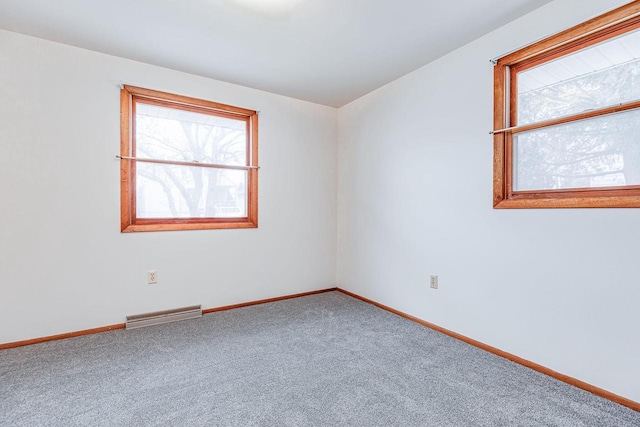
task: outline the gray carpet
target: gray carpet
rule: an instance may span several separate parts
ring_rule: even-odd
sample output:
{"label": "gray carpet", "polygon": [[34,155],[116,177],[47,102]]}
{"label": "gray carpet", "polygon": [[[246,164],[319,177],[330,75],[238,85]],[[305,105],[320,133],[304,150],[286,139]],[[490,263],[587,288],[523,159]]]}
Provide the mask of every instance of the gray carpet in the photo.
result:
{"label": "gray carpet", "polygon": [[116,331],[0,351],[0,426],[201,426],[625,426],[640,426],[640,413],[585,392],[337,292],[333,292],[206,315],[200,319],[128,331]]}

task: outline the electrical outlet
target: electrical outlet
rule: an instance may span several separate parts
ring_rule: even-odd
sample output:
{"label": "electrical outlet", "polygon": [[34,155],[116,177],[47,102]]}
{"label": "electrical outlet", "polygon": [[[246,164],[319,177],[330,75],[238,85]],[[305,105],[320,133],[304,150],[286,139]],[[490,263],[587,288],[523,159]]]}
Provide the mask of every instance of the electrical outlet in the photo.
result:
{"label": "electrical outlet", "polygon": [[436,275],[431,275],[430,278],[430,287],[433,289],[438,289],[438,276]]}
{"label": "electrical outlet", "polygon": [[158,279],[156,270],[150,270],[147,272],[147,276],[148,284],[156,284]]}

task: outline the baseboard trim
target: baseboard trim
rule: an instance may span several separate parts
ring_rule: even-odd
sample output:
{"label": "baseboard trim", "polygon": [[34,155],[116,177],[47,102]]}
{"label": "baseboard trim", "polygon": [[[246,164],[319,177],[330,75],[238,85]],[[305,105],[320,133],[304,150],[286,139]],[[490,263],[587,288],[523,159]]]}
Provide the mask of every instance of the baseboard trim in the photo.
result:
{"label": "baseboard trim", "polygon": [[580,380],[558,372],[546,367],[473,339],[444,328],[377,302],[337,287],[337,291],[387,311],[454,338],[476,347],[534,370],[581,389],[585,390],[593,394],[640,412],[640,403],[595,386]]}
{"label": "baseboard trim", "polygon": [[125,324],[121,323],[102,327],[89,329],[78,331],[42,337],[19,341],[0,344],[0,350],[30,345],[51,341],[59,340],[104,332],[125,328]]}
{"label": "baseboard trim", "polygon": [[[0,344],[0,350],[24,346],[46,342],[105,332],[120,329],[125,329],[125,323],[111,325],[90,329],[42,337],[19,341]],[[337,291],[337,288],[324,289],[272,298],[248,302],[208,309],[202,310],[202,315],[206,314],[221,311],[278,301],[306,296],[328,292]]]}
{"label": "baseboard trim", "polygon": [[271,298],[236,304],[218,307],[214,308],[206,309],[202,311],[203,315],[216,312],[229,310],[262,304],[296,298],[313,295],[334,291],[338,291],[338,288],[330,288],[326,289],[288,295],[279,297]]}
{"label": "baseboard trim", "polygon": [[[282,296],[213,308],[202,310],[203,315],[211,313],[279,301],[330,292],[337,291],[427,327],[491,353],[532,369],[561,381],[640,412],[640,403],[595,386],[520,357],[426,321],[338,287]],[[112,325],[72,332],[0,344],[0,350],[47,342],[116,330],[125,328],[125,323]]]}

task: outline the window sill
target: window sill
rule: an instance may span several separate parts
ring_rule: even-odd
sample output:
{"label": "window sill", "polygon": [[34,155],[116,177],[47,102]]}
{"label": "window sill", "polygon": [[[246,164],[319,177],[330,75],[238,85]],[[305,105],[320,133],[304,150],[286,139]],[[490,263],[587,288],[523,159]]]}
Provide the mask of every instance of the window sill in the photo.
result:
{"label": "window sill", "polygon": [[508,199],[494,200],[494,209],[534,209],[538,208],[542,209],[565,208],[636,208],[640,207],[640,196],[629,196],[575,197],[550,197],[530,197],[524,198],[520,197],[516,197]]}
{"label": "window sill", "polygon": [[234,229],[257,228],[258,226],[257,222],[254,222],[247,219],[242,219],[238,220],[226,220],[214,222],[178,222],[170,223],[163,219],[161,223],[147,223],[123,225],[121,229],[122,233],[137,232],[173,231],[186,230],[197,230],[220,229]]}

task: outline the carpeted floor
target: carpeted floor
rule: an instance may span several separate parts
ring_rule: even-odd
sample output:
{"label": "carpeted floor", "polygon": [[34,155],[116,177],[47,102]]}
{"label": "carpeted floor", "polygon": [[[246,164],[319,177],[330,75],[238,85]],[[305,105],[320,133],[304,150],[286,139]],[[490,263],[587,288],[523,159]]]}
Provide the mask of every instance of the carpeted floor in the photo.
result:
{"label": "carpeted floor", "polygon": [[206,315],[200,319],[126,331],[116,331],[0,351],[0,426],[148,426],[163,425],[186,426],[605,426],[640,426],[640,413],[585,392],[337,292],[332,292]]}

